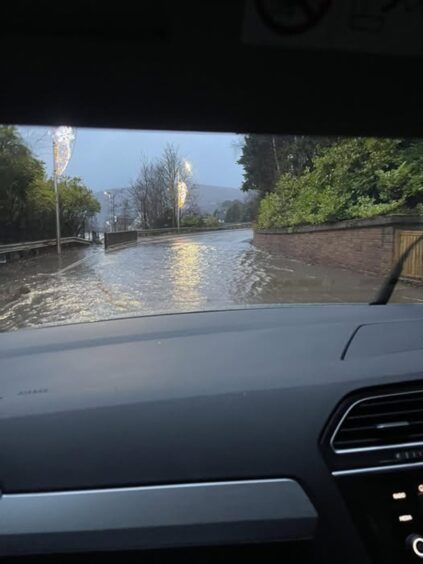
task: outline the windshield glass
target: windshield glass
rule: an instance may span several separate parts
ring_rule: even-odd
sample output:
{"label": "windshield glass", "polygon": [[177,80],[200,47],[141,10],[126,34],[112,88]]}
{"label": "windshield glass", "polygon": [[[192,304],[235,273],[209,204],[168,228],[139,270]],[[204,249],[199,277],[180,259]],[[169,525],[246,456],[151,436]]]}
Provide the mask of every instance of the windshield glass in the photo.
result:
{"label": "windshield glass", "polygon": [[[53,323],[90,321],[125,315],[204,310],[269,304],[370,302],[398,257],[423,233],[423,144],[419,140],[260,135],[80,129],[68,127],[16,127],[0,125],[0,331]],[[423,302],[423,250],[420,244],[410,253],[391,302]]]}

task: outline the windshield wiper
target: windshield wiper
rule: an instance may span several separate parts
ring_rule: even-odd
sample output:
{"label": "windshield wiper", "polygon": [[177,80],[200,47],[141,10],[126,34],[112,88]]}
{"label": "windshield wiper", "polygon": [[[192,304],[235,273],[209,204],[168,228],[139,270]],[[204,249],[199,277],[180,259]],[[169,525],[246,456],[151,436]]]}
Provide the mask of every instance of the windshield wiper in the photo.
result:
{"label": "windshield wiper", "polygon": [[399,258],[392,270],[383,283],[376,296],[374,301],[370,302],[370,305],[386,305],[389,301],[403,270],[404,263],[413,249],[417,246],[417,244],[423,240],[423,235],[421,235],[407,248]]}

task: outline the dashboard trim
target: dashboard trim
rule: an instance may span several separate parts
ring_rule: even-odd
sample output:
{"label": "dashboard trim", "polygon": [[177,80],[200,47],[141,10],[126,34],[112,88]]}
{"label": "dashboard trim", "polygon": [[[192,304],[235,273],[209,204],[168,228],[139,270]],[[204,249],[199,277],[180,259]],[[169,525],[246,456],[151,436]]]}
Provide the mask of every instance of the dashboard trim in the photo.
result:
{"label": "dashboard trim", "polygon": [[387,465],[375,467],[369,467],[341,470],[333,471],[331,475],[335,476],[350,475],[359,474],[380,472],[396,470],[409,469],[423,467],[423,462],[415,462],[413,463],[408,463],[391,465]]}
{"label": "dashboard trim", "polygon": [[247,542],[269,542],[277,540],[298,540],[312,538],[317,521],[316,510],[300,485],[292,479],[264,479],[255,480],[197,483],[126,488],[15,494],[3,494],[0,499],[0,555],[20,554],[36,550],[40,552],[62,551],[71,552],[93,548],[119,548],[123,536],[125,545],[140,548],[156,548],[180,546],[228,544]]}

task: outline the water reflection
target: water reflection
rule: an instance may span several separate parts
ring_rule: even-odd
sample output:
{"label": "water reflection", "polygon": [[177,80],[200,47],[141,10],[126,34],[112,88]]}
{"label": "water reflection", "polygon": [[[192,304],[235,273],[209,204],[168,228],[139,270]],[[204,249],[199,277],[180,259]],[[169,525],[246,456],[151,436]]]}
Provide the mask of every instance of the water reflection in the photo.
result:
{"label": "water reflection", "polygon": [[[185,235],[178,238],[154,239],[127,249],[107,253],[100,247],[70,251],[63,255],[65,270],[60,273],[56,257],[50,255],[0,266],[0,329],[4,330],[53,322],[89,321],[134,313],[147,313],[221,308],[244,304],[348,302],[368,302],[381,282],[380,278],[351,271],[303,263],[287,257],[258,249],[251,244],[252,230]],[[400,284],[394,295],[394,301],[423,301],[423,288]]]}
{"label": "water reflection", "polygon": [[191,241],[176,241],[172,248],[173,252],[170,259],[170,281],[172,285],[172,302],[175,303],[185,304],[196,307],[202,303],[202,297],[200,292],[201,276],[201,263],[200,256],[202,248],[197,242]]}

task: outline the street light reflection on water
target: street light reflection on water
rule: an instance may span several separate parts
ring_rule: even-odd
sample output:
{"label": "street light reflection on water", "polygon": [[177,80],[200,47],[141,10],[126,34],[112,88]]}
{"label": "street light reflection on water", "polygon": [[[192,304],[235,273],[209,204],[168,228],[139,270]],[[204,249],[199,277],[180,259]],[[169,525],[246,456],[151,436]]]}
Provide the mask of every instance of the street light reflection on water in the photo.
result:
{"label": "street light reflection on water", "polygon": [[196,241],[186,241],[182,243],[175,241],[173,248],[174,251],[171,257],[170,264],[170,280],[172,287],[172,303],[178,303],[191,304],[195,307],[201,304],[202,300],[200,292],[201,274],[201,263],[200,261],[201,247]]}

